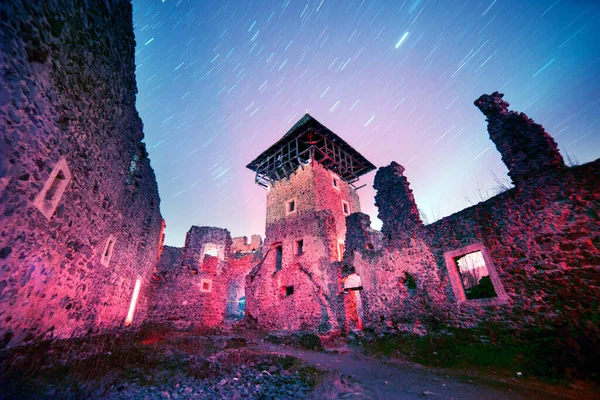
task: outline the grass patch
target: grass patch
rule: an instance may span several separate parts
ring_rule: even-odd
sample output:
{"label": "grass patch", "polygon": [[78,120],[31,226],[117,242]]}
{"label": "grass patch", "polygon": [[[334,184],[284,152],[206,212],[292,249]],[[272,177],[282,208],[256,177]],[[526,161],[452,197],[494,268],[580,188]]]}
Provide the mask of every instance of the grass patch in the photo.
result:
{"label": "grass patch", "polygon": [[599,371],[595,361],[598,355],[597,342],[583,336],[570,335],[560,331],[538,332],[512,332],[496,330],[471,330],[451,329],[442,334],[433,334],[421,337],[409,334],[389,334],[380,338],[366,332],[367,339],[362,341],[365,353],[408,359],[415,362],[431,366],[465,369],[471,368],[494,369],[513,376],[518,372],[527,375],[556,381],[580,379],[599,381]]}

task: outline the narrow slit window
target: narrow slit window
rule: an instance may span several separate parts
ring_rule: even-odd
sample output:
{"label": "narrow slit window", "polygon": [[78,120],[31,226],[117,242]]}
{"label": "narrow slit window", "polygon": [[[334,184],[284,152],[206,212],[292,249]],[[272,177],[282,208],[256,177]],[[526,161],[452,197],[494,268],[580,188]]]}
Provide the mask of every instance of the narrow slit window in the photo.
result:
{"label": "narrow slit window", "polygon": [[341,241],[339,241],[338,244],[338,258],[337,256],[338,261],[342,261],[345,249],[345,243]]}
{"label": "narrow slit window", "polygon": [[342,210],[344,215],[350,215],[350,206],[348,202],[343,200],[342,201]]}
{"label": "narrow slit window", "polygon": [[54,178],[50,187],[46,193],[45,198],[45,200],[50,201],[54,200],[57,193],[59,189],[63,184],[63,182],[66,178],[62,170],[59,170],[55,177]]}
{"label": "narrow slit window", "polygon": [[44,185],[43,189],[37,195],[33,202],[34,206],[48,219],[50,219],[54,213],[71,179],[71,174],[65,159],[63,158],[58,161]]}
{"label": "narrow slit window", "polygon": [[115,237],[112,235],[110,235],[107,240],[101,256],[101,264],[107,267],[110,263],[114,249],[114,248],[116,241]]}
{"label": "narrow slit window", "polygon": [[282,268],[282,246],[280,245],[276,247],[276,271],[280,271]]}
{"label": "narrow slit window", "polygon": [[332,184],[335,189],[339,189],[339,185],[338,180],[336,177],[332,177]]}
{"label": "narrow slit window", "polygon": [[138,277],[135,284],[133,293],[125,323],[125,326],[130,326],[132,323],[137,303],[141,286],[141,279],[142,278]]}
{"label": "narrow slit window", "polygon": [[303,239],[301,239],[296,242],[297,246],[297,255],[302,255],[303,253]]}

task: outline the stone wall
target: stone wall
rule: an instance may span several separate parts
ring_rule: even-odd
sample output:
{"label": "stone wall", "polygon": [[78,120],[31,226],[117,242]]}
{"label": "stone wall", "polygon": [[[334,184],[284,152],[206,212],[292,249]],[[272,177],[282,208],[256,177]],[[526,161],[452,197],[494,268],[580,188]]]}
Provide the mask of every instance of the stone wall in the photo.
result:
{"label": "stone wall", "polygon": [[158,256],[161,228],[157,184],[142,139],[142,124],[135,107],[136,87],[131,3],[120,1],[92,2],[47,2],[25,1],[0,3],[0,267],[0,346],[10,346],[43,338],[80,336],[123,326],[137,278],[141,280],[141,292],[133,321],[136,326],[146,313],[148,280]]}
{"label": "stone wall", "polygon": [[525,114],[507,110],[510,104],[503,100],[503,94],[495,92],[490,95],[484,94],[473,103],[487,116],[489,137],[494,143],[509,171],[509,175],[514,183],[545,173],[565,168],[564,160],[558,151],[558,146],[552,137],[547,133],[541,125],[537,124]]}
{"label": "stone wall", "polygon": [[531,179],[504,193],[439,221],[427,227],[431,237],[431,247],[440,269],[450,276],[448,269],[454,268],[443,255],[448,252],[479,243],[486,249],[499,280],[497,288],[506,293],[506,302],[481,303],[475,300],[463,300],[449,281],[447,293],[454,304],[459,303],[456,318],[461,326],[471,326],[483,321],[495,321],[521,329],[569,326],[576,329],[586,329],[597,325],[594,321],[598,316],[600,297],[600,227],[600,160]]}
{"label": "stone wall", "polygon": [[[160,259],[152,286],[151,310],[145,322],[163,325],[179,330],[215,328],[222,325],[228,320],[238,320],[244,316],[245,294],[245,277],[260,259],[260,251],[242,252],[239,246],[232,246],[232,240],[228,231],[221,228],[193,226],[187,234],[184,248],[165,247]],[[254,235],[254,243],[261,242],[260,236]]]}
{"label": "stone wall", "polygon": [[[378,171],[375,180],[384,241],[382,246],[373,245],[375,236],[367,215],[354,214],[347,218],[347,247],[341,274],[344,279],[360,280],[360,289],[352,296],[360,298],[363,326],[377,329],[409,331],[420,334],[450,326],[468,328],[492,324],[507,329],[575,332],[589,341],[597,338],[600,297],[600,160],[570,168],[565,167],[553,141],[543,128],[522,114],[508,110],[501,94],[495,93],[490,96],[482,96],[476,103],[488,117],[490,135],[502,153],[516,187],[427,226],[422,226],[403,168],[395,163]],[[487,273],[488,296],[468,297],[470,289],[463,284],[464,277],[459,260],[467,254],[478,255],[486,266],[471,269],[482,275],[475,277],[481,286]],[[518,148],[521,139],[528,143]],[[346,310],[346,320],[352,319]]]}
{"label": "stone wall", "polygon": [[252,235],[249,243],[247,236],[240,237],[236,237],[232,238],[232,244],[231,251],[234,253],[248,253],[255,252],[261,250],[262,246],[262,239],[260,235]]}

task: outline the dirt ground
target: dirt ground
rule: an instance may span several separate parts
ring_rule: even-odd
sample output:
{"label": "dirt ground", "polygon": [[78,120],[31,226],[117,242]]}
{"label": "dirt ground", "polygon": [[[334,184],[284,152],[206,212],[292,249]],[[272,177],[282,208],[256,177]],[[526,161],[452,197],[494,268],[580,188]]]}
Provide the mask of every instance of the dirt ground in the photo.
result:
{"label": "dirt ground", "polygon": [[360,346],[348,346],[343,340],[321,351],[306,350],[317,343],[307,335],[293,338],[238,330],[204,334],[189,332],[163,332],[157,335],[128,338],[91,338],[83,342],[59,341],[39,346],[0,352],[0,399],[27,398],[69,399],[90,398],[113,399],[338,399],[411,399],[419,398],[472,400],[503,399],[600,399],[598,387],[587,384],[553,384],[526,376],[514,377],[481,370],[469,371],[426,367],[409,361],[366,355]]}
{"label": "dirt ground", "polygon": [[331,352],[320,352],[299,349],[284,345],[262,344],[256,347],[264,351],[290,355],[299,358],[308,364],[336,371],[353,379],[365,390],[356,394],[355,398],[394,399],[413,399],[427,397],[434,399],[488,400],[499,399],[600,399],[600,393],[593,387],[585,385],[578,387],[567,387],[563,385],[545,383],[529,378],[504,378],[486,377],[479,373],[468,374],[450,370],[427,368],[421,365],[398,360],[389,360],[363,355],[359,352],[349,349]]}

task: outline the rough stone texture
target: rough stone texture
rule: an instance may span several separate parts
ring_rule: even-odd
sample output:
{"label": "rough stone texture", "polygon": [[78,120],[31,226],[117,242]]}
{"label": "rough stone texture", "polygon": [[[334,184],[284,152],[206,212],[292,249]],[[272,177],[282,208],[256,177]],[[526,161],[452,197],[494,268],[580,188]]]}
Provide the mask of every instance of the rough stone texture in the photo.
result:
{"label": "rough stone texture", "polygon": [[[352,187],[342,180],[338,180],[338,187],[333,187],[332,172],[314,162],[297,170],[289,179],[277,182],[268,190],[266,236],[263,250],[264,258],[251,273],[247,279],[247,311],[260,325],[274,329],[303,330],[315,330],[324,331],[338,328],[340,319],[340,279],[338,271],[330,264],[341,258],[346,230],[346,216],[343,209],[342,200],[348,203],[350,213],[360,210],[358,196]],[[276,269],[276,246],[282,246],[282,257],[281,270]],[[286,214],[286,201],[296,199],[296,211]],[[298,255],[297,244],[300,239],[303,243],[303,253]],[[293,287],[293,294],[288,288]]]}
{"label": "rough stone texture", "polygon": [[250,253],[258,251],[262,248],[262,237],[259,235],[252,235],[249,244],[247,236],[240,237],[236,237],[232,238],[232,247],[231,251],[234,253]]}
{"label": "rough stone texture", "polygon": [[[248,313],[262,325],[271,329],[332,331],[371,328],[386,331],[408,331],[420,334],[450,326],[468,328],[491,323],[507,328],[548,330],[565,328],[584,333],[588,338],[597,337],[600,268],[599,161],[572,168],[566,168],[552,138],[523,114],[508,111],[501,94],[483,95],[476,103],[488,117],[490,135],[500,150],[515,182],[527,182],[484,202],[427,226],[423,225],[403,167],[395,162],[378,170],[374,181],[379,217],[383,222],[382,233],[372,230],[368,216],[359,213],[354,191],[332,193],[329,172],[317,162],[300,169],[288,180],[280,181],[269,189],[267,204],[267,225],[263,259],[247,277]],[[456,259],[477,251],[481,252],[495,296],[467,301]],[[335,244],[345,232],[345,250],[342,263],[335,260]],[[339,213],[337,196],[350,202],[353,214],[346,217]],[[280,245],[283,250],[281,271],[276,268],[276,249]],[[286,214],[286,202],[295,198],[296,211]],[[296,255],[296,244],[302,238],[304,254]]]}
{"label": "rough stone texture", "polygon": [[[365,250],[356,253],[353,264],[354,272],[361,278],[361,290],[357,290],[355,295],[361,298],[363,314],[358,316],[365,327],[405,331],[420,334],[425,333],[430,325],[438,323],[437,319],[451,308],[445,289],[445,279],[436,266],[434,257],[427,243],[421,239],[411,239],[409,245],[399,248],[385,248],[378,250]],[[350,317],[353,310],[346,307],[346,317]]]}
{"label": "rough stone texture", "polygon": [[346,217],[346,235],[345,244],[344,263],[352,263],[355,251],[381,249],[383,246],[383,240],[381,232],[377,231],[370,227],[371,223],[369,215],[357,212]]}
{"label": "rough stone texture", "polygon": [[[260,252],[232,253],[232,240],[228,231],[221,228],[193,226],[187,234],[184,249],[166,246],[159,261],[152,287],[152,307],[145,322],[166,325],[176,329],[214,328],[221,325],[227,320],[237,320],[243,317],[245,300],[245,277],[260,259]],[[254,234],[254,242],[261,242],[260,236]],[[205,254],[212,251],[216,255]]]}
{"label": "rough stone texture", "polygon": [[[348,218],[347,252],[341,274],[345,278],[355,274],[360,277],[361,287],[357,294],[361,297],[363,327],[408,331],[421,334],[446,326],[467,328],[493,323],[508,329],[549,331],[558,330],[577,332],[588,338],[598,337],[598,305],[600,301],[600,193],[600,160],[591,163],[530,179],[528,185],[518,186],[504,193],[424,227],[423,232],[402,245],[370,249],[364,244],[372,234],[366,216],[354,215]],[[451,283],[451,268],[456,268],[454,263],[449,264],[447,254],[471,252],[482,248],[489,257],[488,265],[498,298],[467,300],[456,297],[455,292],[464,290],[460,281]]]}
{"label": "rough stone texture", "polygon": [[[134,45],[130,4],[116,0],[91,5],[84,2],[25,2],[21,5],[0,3],[0,228],[0,347],[47,338],[80,336],[123,327],[136,280],[143,284],[133,323],[136,327],[143,319],[180,329],[216,327],[245,314],[265,328],[324,332],[367,328],[422,333],[449,326],[468,328],[490,323],[521,330],[580,332],[591,343],[597,343],[600,294],[600,160],[566,169],[553,138],[524,114],[510,111],[499,93],[481,96],[475,103],[487,117],[490,137],[500,152],[516,188],[424,227],[402,166],[396,163],[378,170],[375,181],[382,232],[373,231],[353,188],[336,176],[316,161],[303,164],[290,178],[278,181],[268,189],[265,242],[257,236],[232,239],[227,229],[192,226],[183,249],[165,247],[161,254],[164,237],[155,178],[143,143],[142,125],[135,108]],[[482,252],[497,297],[467,301],[457,269],[457,257],[477,250]]]}
{"label": "rough stone texture", "polygon": [[[597,332],[598,305],[600,300],[600,207],[600,159],[591,163],[562,170],[558,173],[539,177],[479,204],[443,219],[427,227],[431,237],[431,247],[441,271],[446,268],[442,253],[476,243],[482,243],[487,249],[508,297],[508,303],[504,306],[480,304],[473,300],[459,306],[456,317],[461,325],[472,325],[482,321],[497,321],[512,327],[523,329],[556,329],[567,326],[582,331]],[[449,289],[450,299],[455,297]]]}
{"label": "rough stone texture", "polygon": [[378,216],[383,223],[382,230],[385,239],[390,243],[395,242],[404,241],[419,234],[423,224],[411,190],[407,179],[403,174],[405,168],[393,161],[389,166],[380,168],[377,172],[374,181],[374,187],[377,191],[375,198],[377,207],[379,211]]}
{"label": "rough stone texture", "polygon": [[504,95],[495,91],[490,95],[484,94],[473,103],[487,116],[489,137],[494,142],[504,161],[509,171],[509,175],[515,185],[537,175],[559,170],[565,168],[563,159],[553,138],[547,133],[541,125],[537,124],[525,114],[507,110],[510,104],[502,99]]}
{"label": "rough stone texture", "polygon": [[[0,3],[0,345],[7,346],[52,337],[73,337],[123,326],[136,280],[141,277],[142,288],[133,323],[138,324],[146,313],[148,280],[157,258],[161,233],[161,219],[156,181],[143,142],[142,124],[135,107],[134,42],[131,3],[120,1],[93,2],[47,2],[25,1]],[[47,181],[60,159],[65,159],[71,178],[56,183],[68,183],[55,191]],[[46,216],[35,206],[36,198],[45,186],[51,191],[37,200],[56,203]],[[108,266],[102,265],[101,260],[109,236],[115,240]]]}
{"label": "rough stone texture", "polygon": [[[598,336],[598,305],[600,301],[600,160],[576,167],[566,168],[552,145],[553,141],[542,128],[519,114],[506,111],[507,105],[496,92],[491,96],[482,96],[477,104],[490,116],[490,132],[512,171],[527,182],[474,206],[419,229],[418,211],[398,163],[380,169],[375,180],[380,217],[384,223],[382,233],[390,235],[382,248],[365,246],[373,237],[367,216],[354,214],[348,218],[347,246],[342,275],[343,279],[359,275],[362,318],[365,326],[380,329],[396,329],[422,333],[445,326],[469,328],[492,323],[507,329],[575,332],[589,342]],[[481,250],[497,297],[466,300],[454,257]],[[523,155],[534,151],[540,143],[547,143],[546,159],[537,160],[549,169],[545,172],[536,170],[532,158],[512,159],[516,154]],[[516,134],[535,137],[527,146],[514,149]]]}

